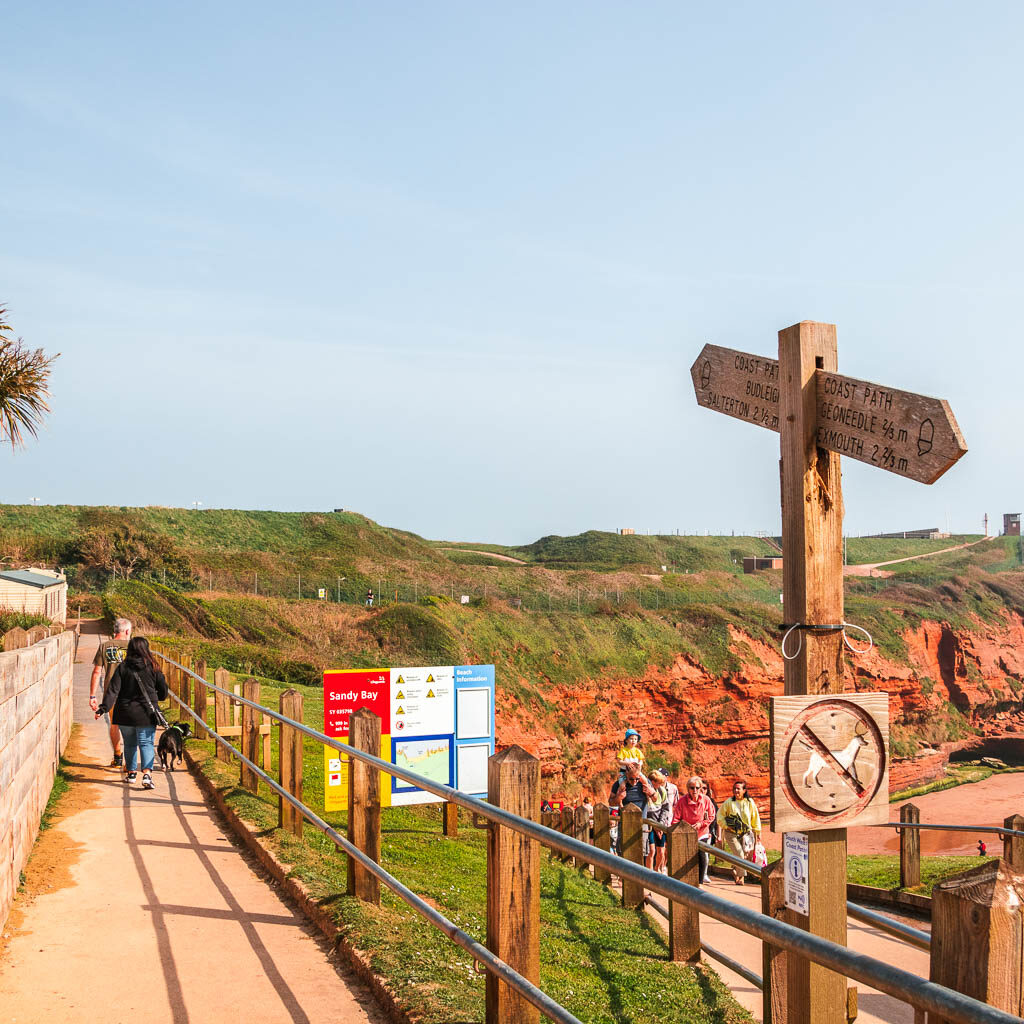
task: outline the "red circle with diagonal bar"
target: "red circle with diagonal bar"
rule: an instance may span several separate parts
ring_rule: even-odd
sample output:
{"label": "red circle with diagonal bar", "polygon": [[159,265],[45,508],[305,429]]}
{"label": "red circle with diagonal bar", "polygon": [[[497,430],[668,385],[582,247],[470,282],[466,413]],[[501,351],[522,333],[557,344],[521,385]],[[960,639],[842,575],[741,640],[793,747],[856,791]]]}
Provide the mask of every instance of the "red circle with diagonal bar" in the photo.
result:
{"label": "red circle with diagonal bar", "polygon": [[[784,770],[782,774],[782,788],[791,804],[810,820],[837,825],[855,817],[865,810],[877,793],[885,775],[886,753],[881,730],[866,709],[855,703],[839,698],[827,698],[807,706],[797,714],[787,728],[781,744],[784,754]],[[842,724],[854,723],[853,737],[847,745],[836,751],[828,741],[838,732],[836,720],[840,715]],[[862,751],[861,765],[870,760],[874,762],[873,779],[861,781],[856,763]],[[831,790],[820,782],[820,775],[827,769],[836,782]],[[799,766],[806,756],[807,767],[801,776]],[[817,801],[819,789],[824,791]]]}

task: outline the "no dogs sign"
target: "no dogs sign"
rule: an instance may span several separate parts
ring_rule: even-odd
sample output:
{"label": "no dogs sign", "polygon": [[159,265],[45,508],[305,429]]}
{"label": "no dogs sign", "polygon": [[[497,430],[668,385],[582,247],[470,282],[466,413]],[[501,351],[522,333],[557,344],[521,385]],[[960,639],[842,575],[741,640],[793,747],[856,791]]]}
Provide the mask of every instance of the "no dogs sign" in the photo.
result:
{"label": "no dogs sign", "polygon": [[876,693],[772,697],[770,711],[772,779],[771,800],[771,827],[774,832],[803,831],[880,823],[888,820],[888,694]]}

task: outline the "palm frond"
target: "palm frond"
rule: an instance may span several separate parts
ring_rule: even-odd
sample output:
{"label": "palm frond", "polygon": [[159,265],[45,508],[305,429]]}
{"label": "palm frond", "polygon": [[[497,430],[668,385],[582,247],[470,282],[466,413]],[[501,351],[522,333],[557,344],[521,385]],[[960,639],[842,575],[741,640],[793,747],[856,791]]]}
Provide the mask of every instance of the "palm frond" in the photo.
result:
{"label": "palm frond", "polygon": [[5,335],[11,329],[5,322],[6,309],[0,306],[0,441],[9,440],[13,449],[24,445],[26,436],[36,437],[44,415],[50,411],[48,403],[50,367],[57,355],[47,356],[42,349],[28,349],[22,341]]}

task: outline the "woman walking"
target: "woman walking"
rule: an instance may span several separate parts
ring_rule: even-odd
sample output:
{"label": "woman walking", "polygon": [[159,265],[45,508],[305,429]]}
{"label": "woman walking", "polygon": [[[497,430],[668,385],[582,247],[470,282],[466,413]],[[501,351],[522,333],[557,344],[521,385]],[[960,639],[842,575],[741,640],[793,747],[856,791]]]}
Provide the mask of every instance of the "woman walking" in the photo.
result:
{"label": "woman walking", "polygon": [[[710,839],[710,829],[716,817],[711,800],[703,791],[702,779],[696,775],[689,778],[686,785],[686,793],[679,800],[680,819],[690,825],[696,830],[698,840],[708,843]],[[709,858],[707,853],[698,849],[699,867],[699,881],[706,884],[709,880],[708,871]]]}
{"label": "woman walking", "polygon": [[[723,831],[724,844],[728,851],[745,860],[751,860],[756,843],[760,840],[761,822],[756,804],[748,795],[745,781],[739,779],[733,783],[732,795],[723,802],[718,811],[718,822]],[[745,872],[742,868],[732,865],[735,884],[744,885]]]}
{"label": "woman walking", "polygon": [[155,665],[147,640],[143,637],[134,637],[128,642],[126,658],[113,673],[95,713],[96,719],[109,710],[112,723],[118,726],[123,740],[125,772],[124,781],[130,784],[137,780],[136,755],[141,754],[142,786],[146,789],[153,789],[152,770],[155,756],[154,743],[156,726],[161,717],[157,705],[167,697],[167,685],[164,675]]}

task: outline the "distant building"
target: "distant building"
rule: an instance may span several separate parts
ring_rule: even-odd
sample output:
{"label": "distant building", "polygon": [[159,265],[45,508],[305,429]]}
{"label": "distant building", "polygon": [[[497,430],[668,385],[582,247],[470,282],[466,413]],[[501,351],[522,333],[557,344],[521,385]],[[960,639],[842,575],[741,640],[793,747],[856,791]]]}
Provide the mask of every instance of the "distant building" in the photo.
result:
{"label": "distant building", "polygon": [[621,536],[628,536],[635,535],[635,530],[632,528],[621,528],[619,532]]}
{"label": "distant building", "polygon": [[65,577],[57,571],[39,568],[0,571],[0,608],[23,613],[43,615],[52,621],[63,625],[66,621],[67,601],[67,585]]}
{"label": "distant building", "polygon": [[939,530],[939,528],[928,528],[923,529],[885,533],[880,533],[866,536],[871,539],[944,539],[950,537],[949,533]]}
{"label": "distant building", "polygon": [[778,569],[781,570],[783,566],[783,558],[780,556],[771,556],[767,557],[757,556],[749,556],[743,558],[743,570],[746,575],[757,571]]}
{"label": "distant building", "polygon": [[1021,513],[1017,513],[1012,513],[1004,514],[1003,519],[1003,534],[1007,536],[1021,536]]}

